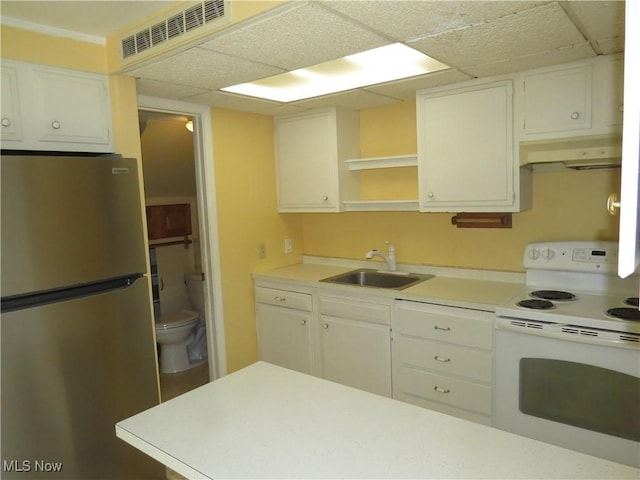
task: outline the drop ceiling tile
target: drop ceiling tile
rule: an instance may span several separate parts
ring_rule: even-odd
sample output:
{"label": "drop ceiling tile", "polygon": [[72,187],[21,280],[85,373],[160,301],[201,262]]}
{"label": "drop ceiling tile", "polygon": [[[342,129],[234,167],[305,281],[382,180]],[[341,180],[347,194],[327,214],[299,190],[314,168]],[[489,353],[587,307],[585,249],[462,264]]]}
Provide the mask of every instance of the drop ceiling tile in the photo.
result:
{"label": "drop ceiling tile", "polygon": [[298,106],[308,108],[320,108],[336,106],[359,110],[359,109],[375,107],[395,103],[401,100],[400,99],[378,94],[360,89],[356,89],[345,92],[294,102],[292,104]]}
{"label": "drop ceiling tile", "polygon": [[246,22],[235,28],[231,28],[207,42],[200,45],[201,48],[239,57],[289,70],[297,69],[324,62],[391,43],[388,39],[384,38],[341,16],[331,12],[316,3],[296,2],[270,11],[255,21]]}
{"label": "drop ceiling tile", "polygon": [[136,79],[136,85],[138,94],[171,99],[179,99],[205,92],[208,90],[200,88],[169,83],[161,81],[146,79]]}
{"label": "drop ceiling tile", "polygon": [[548,2],[532,1],[445,1],[423,0],[392,1],[382,0],[367,1],[349,0],[328,0],[321,2],[330,8],[350,17],[376,30],[401,41],[406,41],[420,37],[462,28],[494,20],[501,17],[542,5]]}
{"label": "drop ceiling tile", "polygon": [[277,74],[284,72],[280,69],[200,48],[191,48],[166,59],[128,72],[127,74],[143,79],[160,81],[207,89],[216,89]]}
{"label": "drop ceiling tile", "polygon": [[259,114],[272,116],[299,112],[305,110],[303,107],[257,99],[238,95],[230,94],[215,91],[212,91],[197,95],[184,100],[194,103],[208,105],[214,107],[225,108]]}
{"label": "drop ceiling tile", "polygon": [[404,100],[406,101],[415,100],[415,92],[421,89],[430,88],[459,82],[472,79],[472,77],[456,70],[450,69],[404,80],[397,81],[364,88],[366,91]]}
{"label": "drop ceiling tile", "polygon": [[625,43],[625,37],[617,37],[615,38],[597,40],[597,44],[598,44],[601,50],[604,55],[619,53],[624,51]]}
{"label": "drop ceiling tile", "polygon": [[497,62],[494,63],[465,67],[465,71],[477,77],[486,77],[518,72],[537,68],[549,65],[554,65],[595,57],[596,54],[588,43],[584,42],[582,45],[554,50]]}
{"label": "drop ceiling tile", "polygon": [[568,8],[573,11],[577,19],[581,22],[589,36],[598,41],[605,39],[610,39],[624,36],[625,30],[625,1],[583,1],[572,1],[568,2]]}
{"label": "drop ceiling tile", "polygon": [[482,63],[488,64],[503,61],[509,61],[519,57],[526,56],[584,43],[584,38],[563,10],[554,3],[500,18],[492,22],[423,38],[409,43],[409,45],[441,61],[466,72],[465,67]]}

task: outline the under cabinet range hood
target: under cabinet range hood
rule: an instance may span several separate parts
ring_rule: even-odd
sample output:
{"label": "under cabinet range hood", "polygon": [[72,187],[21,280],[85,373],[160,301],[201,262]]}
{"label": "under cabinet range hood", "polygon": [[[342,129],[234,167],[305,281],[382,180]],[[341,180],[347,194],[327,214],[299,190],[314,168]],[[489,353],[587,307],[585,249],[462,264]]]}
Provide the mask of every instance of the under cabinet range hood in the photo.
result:
{"label": "under cabinet range hood", "polygon": [[535,170],[561,170],[566,168],[578,170],[621,167],[621,153],[622,149],[620,136],[599,136],[597,137],[580,137],[550,141],[520,142],[520,163],[524,166],[529,166]]}

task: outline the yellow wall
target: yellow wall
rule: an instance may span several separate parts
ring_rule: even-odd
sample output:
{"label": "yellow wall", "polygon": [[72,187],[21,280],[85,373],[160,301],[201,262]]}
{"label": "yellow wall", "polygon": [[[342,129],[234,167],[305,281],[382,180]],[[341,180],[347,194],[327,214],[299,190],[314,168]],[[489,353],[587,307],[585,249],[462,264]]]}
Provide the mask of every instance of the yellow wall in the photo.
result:
{"label": "yellow wall", "polygon": [[[253,286],[251,273],[300,262],[302,249],[302,217],[298,215],[279,215],[276,210],[276,190],[273,137],[273,122],[271,117],[222,109],[212,108],[214,151],[220,249],[228,371],[231,372],[257,361],[257,352]],[[284,255],[284,238],[293,239],[294,253]],[[261,242],[265,244],[267,256],[264,260],[258,259],[258,246]]]}
{"label": "yellow wall", "polygon": [[[513,229],[456,229],[450,221],[453,214],[402,212],[359,212],[336,214],[308,214],[304,216],[304,254],[312,255],[362,259],[370,248],[385,248],[384,241],[389,240],[397,246],[398,262],[417,264],[514,271],[522,271],[522,252],[526,243],[537,241],[606,239],[615,240],[618,235],[618,217],[612,217],[606,211],[605,206],[608,195],[619,190],[619,169],[574,172],[533,173],[533,208],[526,212],[513,214]],[[415,102],[404,103],[361,111],[361,157],[409,154],[417,152]],[[368,183],[362,188],[365,198],[393,198],[398,184],[403,186],[399,189],[412,193],[399,198],[416,198],[417,186],[415,170],[407,169],[399,177],[396,173],[388,174],[393,170],[374,172],[364,180]],[[392,189],[384,187],[384,183],[395,185]]]}

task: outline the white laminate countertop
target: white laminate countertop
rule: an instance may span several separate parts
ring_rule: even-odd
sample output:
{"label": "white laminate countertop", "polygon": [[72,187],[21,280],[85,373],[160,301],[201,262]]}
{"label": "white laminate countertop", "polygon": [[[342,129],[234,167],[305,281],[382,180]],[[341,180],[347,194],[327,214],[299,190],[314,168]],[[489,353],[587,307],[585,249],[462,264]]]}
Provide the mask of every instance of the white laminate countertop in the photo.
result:
{"label": "white laminate countertop", "polygon": [[[490,274],[487,274],[487,279],[479,278],[464,278],[459,275],[455,276],[448,276],[437,271],[434,277],[410,287],[400,290],[343,285],[320,282],[320,280],[353,270],[358,267],[306,262],[264,272],[254,273],[253,278],[258,280],[294,282],[311,287],[321,287],[337,291],[370,294],[401,299],[427,302],[460,307],[491,311],[523,291],[525,284],[521,281],[498,281],[490,279]],[[421,271],[417,268],[409,270],[416,273],[432,273],[428,269]],[[454,269],[439,269],[444,271]]]}
{"label": "white laminate countertop", "polygon": [[598,479],[639,479],[640,470],[509,433],[261,362],[250,366],[118,423],[115,428],[117,436],[184,476],[194,479],[217,478],[385,478]]}

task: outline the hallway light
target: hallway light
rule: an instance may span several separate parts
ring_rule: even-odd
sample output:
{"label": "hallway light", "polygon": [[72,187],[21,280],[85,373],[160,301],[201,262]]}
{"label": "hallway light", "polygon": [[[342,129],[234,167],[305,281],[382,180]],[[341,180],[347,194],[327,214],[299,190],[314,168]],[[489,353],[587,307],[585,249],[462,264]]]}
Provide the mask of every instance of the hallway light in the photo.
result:
{"label": "hallway light", "polygon": [[193,132],[193,122],[192,120],[188,120],[185,124],[185,128],[191,132]]}

